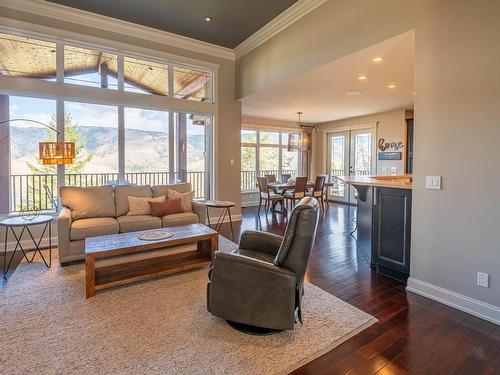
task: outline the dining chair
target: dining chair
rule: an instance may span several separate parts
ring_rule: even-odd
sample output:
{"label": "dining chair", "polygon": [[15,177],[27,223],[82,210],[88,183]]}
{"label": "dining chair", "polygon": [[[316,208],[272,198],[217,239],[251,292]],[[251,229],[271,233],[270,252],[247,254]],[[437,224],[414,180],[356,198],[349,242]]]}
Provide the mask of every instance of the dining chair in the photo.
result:
{"label": "dining chair", "polygon": [[277,175],[272,174],[269,174],[265,175],[265,177],[266,178],[268,183],[273,183],[277,181],[276,176]]}
{"label": "dining chair", "polygon": [[316,177],[313,189],[309,192],[307,192],[307,195],[316,198],[320,202],[322,210],[324,211],[325,210],[324,199],[324,192],[326,176],[324,175],[320,175]]}
{"label": "dining chair", "polygon": [[297,177],[295,180],[295,185],[293,190],[285,193],[284,196],[285,200],[290,203],[291,207],[293,208],[295,204],[295,202],[301,199],[306,195],[307,181],[307,177]]}
{"label": "dining chair", "polygon": [[289,179],[290,181],[291,175],[292,174],[282,174],[281,177],[281,182],[283,183],[287,183],[288,181]]}
{"label": "dining chair", "polygon": [[268,179],[265,177],[257,177],[259,189],[259,206],[258,211],[259,213],[261,208],[263,200],[265,205],[264,207],[266,212],[268,211],[269,207],[273,207],[276,203],[280,202],[282,207],[282,211],[284,211],[284,196],[271,191],[268,186]]}

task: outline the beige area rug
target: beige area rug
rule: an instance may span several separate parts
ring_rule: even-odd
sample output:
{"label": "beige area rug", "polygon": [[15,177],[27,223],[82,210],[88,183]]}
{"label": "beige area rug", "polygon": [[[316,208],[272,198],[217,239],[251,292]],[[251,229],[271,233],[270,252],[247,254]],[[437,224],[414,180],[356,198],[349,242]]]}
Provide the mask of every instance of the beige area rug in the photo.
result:
{"label": "beige area rug", "polygon": [[320,356],[375,322],[375,318],[310,284],[306,284],[304,303],[304,325],[298,324],[293,332],[286,332],[271,336],[250,336],[231,329],[224,320],[212,316],[206,309],[206,293],[207,269],[200,270],[99,292],[96,297],[87,300],[84,296],[84,265],[77,265],[61,268],[55,261],[49,271],[41,264],[22,263],[10,279],[4,291],[0,292],[0,373],[11,374],[256,374],[285,374]]}

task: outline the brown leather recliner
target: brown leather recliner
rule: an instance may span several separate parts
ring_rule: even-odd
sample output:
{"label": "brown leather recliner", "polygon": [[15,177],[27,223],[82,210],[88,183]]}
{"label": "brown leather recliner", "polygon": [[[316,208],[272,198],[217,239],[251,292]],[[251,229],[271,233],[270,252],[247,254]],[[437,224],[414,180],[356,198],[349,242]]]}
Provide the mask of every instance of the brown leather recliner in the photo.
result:
{"label": "brown leather recliner", "polygon": [[278,330],[292,330],[297,319],[301,320],[301,301],[303,294],[303,280],[315,238],[319,216],[319,204],[316,198],[305,197],[295,206],[290,216],[284,237],[264,232],[254,231],[247,231],[242,234],[239,248],[231,253],[216,252],[212,269],[209,273],[209,282],[207,288],[207,307],[209,312],[226,320],[246,325]]}

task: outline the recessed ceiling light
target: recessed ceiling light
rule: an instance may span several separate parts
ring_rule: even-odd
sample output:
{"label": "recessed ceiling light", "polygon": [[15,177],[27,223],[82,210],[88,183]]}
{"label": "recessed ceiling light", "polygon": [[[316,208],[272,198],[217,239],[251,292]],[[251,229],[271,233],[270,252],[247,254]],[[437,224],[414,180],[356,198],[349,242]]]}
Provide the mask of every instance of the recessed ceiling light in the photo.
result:
{"label": "recessed ceiling light", "polygon": [[206,16],[202,19],[206,22],[210,22],[213,21],[213,17],[210,16]]}
{"label": "recessed ceiling light", "polygon": [[373,62],[382,62],[383,60],[383,58],[381,57],[377,57],[373,59]]}
{"label": "recessed ceiling light", "polygon": [[358,80],[366,80],[367,78],[368,77],[364,75],[360,75],[359,77],[358,75]]}
{"label": "recessed ceiling light", "polygon": [[387,86],[389,89],[393,89],[396,88],[396,85],[394,84],[390,84]]}
{"label": "recessed ceiling light", "polygon": [[356,96],[361,94],[363,92],[360,90],[351,90],[346,92],[346,95],[351,96]]}

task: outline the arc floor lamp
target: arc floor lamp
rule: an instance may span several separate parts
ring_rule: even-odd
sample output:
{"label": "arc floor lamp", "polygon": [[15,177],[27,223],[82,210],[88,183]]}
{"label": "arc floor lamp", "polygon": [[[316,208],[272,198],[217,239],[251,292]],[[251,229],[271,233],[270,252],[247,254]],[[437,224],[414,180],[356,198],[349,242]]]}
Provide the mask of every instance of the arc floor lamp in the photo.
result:
{"label": "arc floor lamp", "polygon": [[[58,142],[39,142],[39,158],[43,165],[51,165],[72,164],[76,153],[74,142]],[[38,121],[30,119],[14,118],[16,119],[11,119],[0,121],[0,125],[12,122],[29,122],[38,124],[54,131],[58,135],[62,134],[58,130],[48,125]]]}

